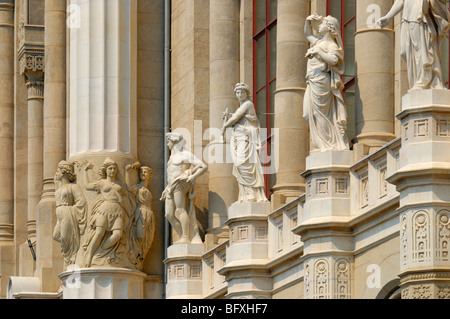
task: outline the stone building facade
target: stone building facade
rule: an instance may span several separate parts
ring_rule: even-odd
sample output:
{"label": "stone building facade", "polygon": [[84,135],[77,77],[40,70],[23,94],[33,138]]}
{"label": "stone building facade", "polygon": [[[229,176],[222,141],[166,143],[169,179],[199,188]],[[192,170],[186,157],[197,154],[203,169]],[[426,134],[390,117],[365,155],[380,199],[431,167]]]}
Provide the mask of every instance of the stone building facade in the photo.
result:
{"label": "stone building facade", "polygon": [[[406,65],[400,56],[401,16],[382,29],[375,21],[390,10],[394,0],[0,0],[0,297],[19,299],[102,298],[196,298],[200,299],[241,298],[288,299],[319,298],[367,299],[406,298],[450,298],[450,90],[409,91]],[[114,256],[108,259],[109,266],[69,267],[61,243],[54,239],[61,205],[55,175],[62,160],[73,163],[77,186],[86,187],[84,172],[92,178],[90,168],[99,169],[108,158],[117,165],[117,181],[125,185],[129,171],[144,166],[152,168],[150,206],[154,216],[151,246],[140,261],[114,264]],[[305,19],[313,13],[338,18],[345,49],[344,98],[347,106],[349,151],[317,153],[311,152],[308,124],[302,117],[306,80],[306,53],[309,47],[304,33]],[[227,109],[233,113],[238,105],[234,92],[236,83],[248,83],[261,127],[265,190],[270,203],[237,203],[238,187],[226,146],[216,138]],[[169,131],[182,133],[188,150],[208,165],[208,171],[196,180],[194,209],[203,243],[177,246],[177,236],[165,218],[165,202],[159,200],[167,184],[167,163],[170,155],[165,136]],[[449,73],[449,35],[442,43],[442,75],[448,87]],[[86,201],[88,230],[98,194],[83,190]],[[131,237],[122,246],[134,252]],[[115,227],[108,223],[107,234],[114,233]]]}

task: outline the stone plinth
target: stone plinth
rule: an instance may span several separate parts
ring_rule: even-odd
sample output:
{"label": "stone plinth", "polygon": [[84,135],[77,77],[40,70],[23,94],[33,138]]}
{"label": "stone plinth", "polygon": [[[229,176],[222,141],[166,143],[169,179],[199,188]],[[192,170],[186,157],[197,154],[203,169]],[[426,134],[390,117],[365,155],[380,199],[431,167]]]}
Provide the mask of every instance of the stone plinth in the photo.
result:
{"label": "stone plinth", "polygon": [[450,97],[450,90],[419,90],[410,92],[403,97],[402,111],[397,117],[401,120],[402,132],[402,145],[400,150],[399,169],[392,176],[388,177],[388,181],[395,185],[400,194],[400,275],[402,294],[402,298],[409,299],[438,298],[450,298],[450,252],[449,248],[450,238],[450,161]]}
{"label": "stone plinth", "polygon": [[122,268],[91,268],[87,269],[78,269],[74,271],[68,271],[60,274],[59,277],[62,281],[63,299],[143,299],[144,295],[144,281],[147,275],[139,271]]}
{"label": "stone plinth", "polygon": [[40,281],[39,277],[8,277],[7,294],[7,299],[16,299],[18,294],[25,293],[33,293],[40,292]]}
{"label": "stone plinth", "polygon": [[311,153],[306,160],[306,171],[301,175],[305,178],[306,184],[306,198],[304,220],[310,219],[325,218],[336,216],[348,216],[350,209],[350,193],[349,189],[350,185],[349,173],[349,169],[353,162],[353,153],[350,151],[328,151],[330,152]]}
{"label": "stone plinth", "polygon": [[174,244],[167,249],[167,257],[164,261],[167,267],[167,275],[166,298],[169,299],[198,299],[202,298],[202,256],[205,249],[203,244]]}
{"label": "stone plinth", "polygon": [[268,216],[270,212],[270,202],[246,202],[244,203],[235,203],[231,205],[228,211],[229,218],[226,223],[229,227],[230,231],[230,242],[227,251],[225,266],[219,270],[219,274],[224,275],[228,284],[228,291],[227,298],[271,299],[270,292],[272,288],[272,283],[270,272],[265,265],[268,260]]}
{"label": "stone plinth", "polygon": [[304,253],[303,258],[305,267],[304,280],[304,290],[305,298],[310,299],[335,298],[344,299],[351,298],[352,265],[353,261],[352,251],[354,246],[350,227],[346,224],[350,215],[350,181],[349,170],[353,162],[353,153],[349,151],[327,151],[329,152],[312,153],[306,160],[306,171],[302,174],[306,182],[306,199],[302,216],[299,216],[299,225],[292,231],[299,236],[304,244]]}

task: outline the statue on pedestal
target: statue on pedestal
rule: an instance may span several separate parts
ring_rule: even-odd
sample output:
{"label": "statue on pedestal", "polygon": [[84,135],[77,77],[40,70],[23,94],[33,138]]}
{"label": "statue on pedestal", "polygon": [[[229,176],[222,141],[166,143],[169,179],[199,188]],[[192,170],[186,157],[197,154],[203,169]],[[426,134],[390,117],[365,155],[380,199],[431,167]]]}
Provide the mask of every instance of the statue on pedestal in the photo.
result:
{"label": "statue on pedestal", "polygon": [[224,113],[224,123],[221,131],[223,137],[226,129],[232,127],[233,131],[230,143],[231,152],[233,163],[233,174],[237,179],[239,190],[239,195],[238,202],[268,202],[265,194],[264,181],[264,175],[259,153],[261,148],[260,133],[260,125],[253,102],[249,99],[250,91],[249,86],[243,83],[238,83],[235,87],[235,93],[240,105],[234,114]]}
{"label": "statue on pedestal", "polygon": [[86,226],[87,210],[87,201],[80,187],[74,183],[76,176],[74,172],[74,164],[66,161],[61,161],[58,165],[54,179],[55,183],[55,194],[57,222],[54,230],[53,239],[61,243],[61,249],[66,267],[75,264],[77,254],[80,247],[81,236],[84,234]]}
{"label": "statue on pedestal", "polygon": [[[307,59],[307,87],[304,98],[303,109],[303,117],[309,124],[312,148],[311,152],[340,151],[349,149],[347,133],[347,112],[342,93],[344,86],[341,78],[345,70],[343,45],[340,33],[340,26],[338,20],[332,16],[322,17],[314,14],[307,17],[305,25],[305,35],[311,46],[306,55]],[[316,36],[313,29],[319,34]]]}
{"label": "statue on pedestal", "polygon": [[207,166],[192,153],[184,149],[185,141],[182,135],[175,133],[168,133],[166,136],[168,146],[171,152],[167,167],[167,186],[163,192],[160,200],[166,202],[165,209],[166,213],[166,217],[180,238],[176,243],[202,243],[200,235],[194,206],[195,198],[195,182],[198,177],[207,171]]}
{"label": "statue on pedestal", "polygon": [[402,57],[406,59],[409,85],[411,90],[432,89],[444,89],[440,57],[441,46],[442,42],[450,28],[450,15],[445,5],[439,0],[396,0],[391,9],[384,17],[380,18],[377,22],[380,27],[385,27],[402,9],[401,43],[400,52]]}

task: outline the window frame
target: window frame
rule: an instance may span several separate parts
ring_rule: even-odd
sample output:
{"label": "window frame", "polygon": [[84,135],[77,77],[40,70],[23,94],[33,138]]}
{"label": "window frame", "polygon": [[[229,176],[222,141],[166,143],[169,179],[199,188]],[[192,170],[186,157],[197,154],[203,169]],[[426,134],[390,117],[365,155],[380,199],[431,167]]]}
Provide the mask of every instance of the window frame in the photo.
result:
{"label": "window frame", "polygon": [[[261,144],[261,151],[264,152],[266,159],[263,165],[264,175],[265,192],[268,199],[271,195],[270,184],[270,175],[268,171],[269,168],[265,165],[268,161],[269,153],[271,146],[273,135],[271,124],[274,115],[271,111],[272,108],[271,101],[272,94],[270,88],[272,83],[276,82],[276,74],[272,79],[270,74],[271,58],[271,43],[270,39],[272,30],[277,24],[277,16],[271,19],[270,0],[253,0],[253,17],[252,21],[253,25],[252,35],[253,43],[253,83],[254,101],[255,109],[258,110],[258,101],[257,97],[258,93],[265,89],[265,117],[267,134],[267,138]],[[258,64],[257,53],[257,42],[265,37],[265,74],[264,86],[258,87],[257,74]],[[265,1],[265,23],[261,28],[257,29],[257,17],[258,13],[257,2],[259,1]]]}

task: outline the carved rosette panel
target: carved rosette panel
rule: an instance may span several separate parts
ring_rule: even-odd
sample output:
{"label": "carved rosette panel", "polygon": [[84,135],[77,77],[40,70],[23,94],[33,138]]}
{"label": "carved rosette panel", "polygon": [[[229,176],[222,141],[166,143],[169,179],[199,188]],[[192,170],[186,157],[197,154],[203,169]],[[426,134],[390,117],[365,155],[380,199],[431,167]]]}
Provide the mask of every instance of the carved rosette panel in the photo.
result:
{"label": "carved rosette panel", "polygon": [[430,220],[428,212],[424,210],[420,210],[413,215],[412,220],[412,250],[411,263],[416,264],[424,263],[431,260],[431,251],[430,228]]}
{"label": "carved rosette panel", "polygon": [[352,275],[351,268],[351,262],[346,258],[329,257],[331,258],[324,258],[308,260],[305,264],[304,281],[304,288],[305,298],[310,299],[351,299],[351,279]]}
{"label": "carved rosette panel", "polygon": [[335,265],[336,282],[335,291],[335,295],[337,299],[347,299],[351,298],[351,284],[350,286],[351,273],[350,269],[351,265],[346,259],[339,259]]}
{"label": "carved rosette panel", "polygon": [[450,229],[450,211],[445,209],[439,211],[436,217],[436,223],[437,227],[436,238],[437,249],[436,254],[437,260],[443,262],[448,262],[449,260]]}
{"label": "carved rosette panel", "polygon": [[330,284],[329,280],[330,276],[329,270],[330,268],[328,260],[324,259],[319,259],[321,260],[316,261],[314,265],[314,275],[313,273],[314,283],[313,287],[314,291],[314,299],[326,299],[331,298],[330,291]]}

